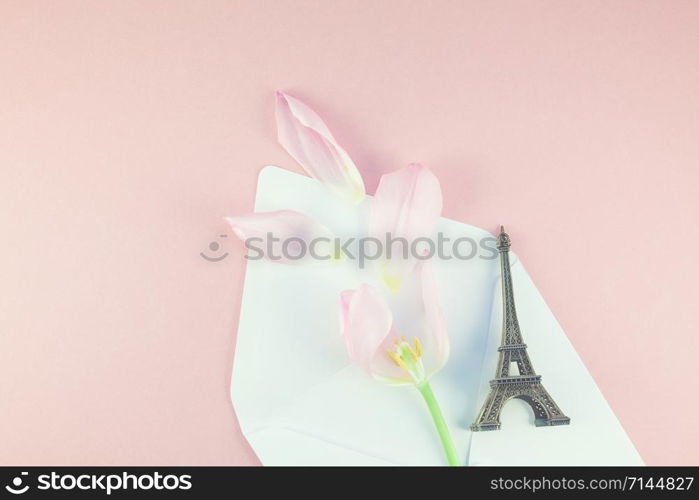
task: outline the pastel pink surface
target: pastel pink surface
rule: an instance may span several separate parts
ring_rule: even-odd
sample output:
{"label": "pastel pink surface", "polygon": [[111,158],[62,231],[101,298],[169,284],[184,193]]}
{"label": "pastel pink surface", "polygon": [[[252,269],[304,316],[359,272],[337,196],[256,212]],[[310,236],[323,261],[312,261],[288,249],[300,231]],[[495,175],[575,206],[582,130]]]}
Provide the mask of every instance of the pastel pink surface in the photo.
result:
{"label": "pastel pink surface", "polygon": [[[257,464],[236,423],[228,392],[244,267],[243,246],[232,237],[222,217],[251,210],[258,170],[267,163],[302,171],[275,141],[274,90],[289,91],[319,112],[362,172],[372,194],[380,175],[418,160],[431,168],[443,183],[444,215],[489,229],[505,223],[516,250],[640,452],[648,464],[695,464],[699,462],[697,372],[694,361],[699,348],[699,167],[699,63],[696,57],[699,10],[698,2],[547,2],[259,1],[242,2],[3,2],[0,6],[0,64],[3,70],[0,97],[0,396],[0,464]],[[207,262],[199,253],[231,254],[219,262]]]}

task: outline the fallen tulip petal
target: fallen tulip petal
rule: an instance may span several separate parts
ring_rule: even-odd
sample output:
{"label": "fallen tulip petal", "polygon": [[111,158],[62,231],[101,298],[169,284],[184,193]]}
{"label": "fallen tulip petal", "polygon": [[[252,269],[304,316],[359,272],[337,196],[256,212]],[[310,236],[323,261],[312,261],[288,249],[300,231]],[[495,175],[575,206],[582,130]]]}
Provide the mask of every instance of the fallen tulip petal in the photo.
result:
{"label": "fallen tulip petal", "polygon": [[279,142],[309,175],[317,179],[340,198],[356,204],[365,197],[365,188],[358,170],[345,150],[338,144],[325,124],[317,114],[302,102],[285,93],[276,92],[276,117]]}
{"label": "fallen tulip petal", "polygon": [[260,213],[253,213],[242,216],[231,216],[225,218],[238,238],[245,242],[246,247],[255,254],[248,253],[248,258],[252,260],[263,258],[273,262],[292,264],[307,262],[311,259],[321,261],[337,260],[339,256],[336,250],[334,234],[324,226],[302,213],[290,210],[277,211]]}
{"label": "fallen tulip petal", "polygon": [[386,243],[386,260],[382,262],[379,271],[385,284],[392,292],[397,293],[400,289],[402,280],[413,268],[418,254],[422,258],[427,250],[418,239],[430,237],[442,211],[442,195],[439,181],[429,169],[419,164],[411,164],[395,172],[382,176],[370,208],[369,227],[370,235]]}

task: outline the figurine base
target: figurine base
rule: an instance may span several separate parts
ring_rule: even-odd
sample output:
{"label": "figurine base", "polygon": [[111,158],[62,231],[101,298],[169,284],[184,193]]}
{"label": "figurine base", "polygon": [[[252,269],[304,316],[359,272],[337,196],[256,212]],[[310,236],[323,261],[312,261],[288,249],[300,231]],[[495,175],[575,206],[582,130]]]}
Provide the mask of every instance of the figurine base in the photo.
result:
{"label": "figurine base", "polygon": [[537,427],[542,426],[550,426],[569,425],[571,421],[569,417],[563,416],[555,417],[549,419],[536,419],[535,424]]}
{"label": "figurine base", "polygon": [[[535,419],[535,426],[540,427],[566,425],[570,424],[570,417],[560,416],[562,417],[555,417],[550,419],[540,418]],[[483,422],[478,424],[474,424],[470,426],[470,430],[474,432],[489,431],[499,430],[502,425],[498,422]]]}
{"label": "figurine base", "polygon": [[471,431],[475,432],[484,431],[492,431],[500,429],[500,423],[498,422],[492,423],[488,423],[484,422],[479,424],[472,424],[470,427]]}

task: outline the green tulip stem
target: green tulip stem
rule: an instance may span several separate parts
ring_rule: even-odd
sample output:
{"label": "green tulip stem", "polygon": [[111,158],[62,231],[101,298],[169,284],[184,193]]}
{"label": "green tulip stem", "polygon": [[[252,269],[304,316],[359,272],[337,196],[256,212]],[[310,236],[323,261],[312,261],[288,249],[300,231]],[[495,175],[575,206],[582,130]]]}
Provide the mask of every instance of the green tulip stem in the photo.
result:
{"label": "green tulip stem", "polygon": [[461,465],[449,430],[441,410],[433,392],[428,382],[416,386],[420,393],[423,397],[431,414],[433,421],[437,431],[449,465],[454,466]]}

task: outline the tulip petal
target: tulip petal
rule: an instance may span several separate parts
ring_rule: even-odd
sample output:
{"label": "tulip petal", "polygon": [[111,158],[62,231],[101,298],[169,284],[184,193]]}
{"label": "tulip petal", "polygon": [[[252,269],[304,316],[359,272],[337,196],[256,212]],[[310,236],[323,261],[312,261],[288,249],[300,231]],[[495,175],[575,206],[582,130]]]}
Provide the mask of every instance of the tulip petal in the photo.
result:
{"label": "tulip petal", "polygon": [[392,314],[385,301],[374,287],[364,284],[356,290],[349,290],[342,292],[340,299],[341,323],[341,335],[345,341],[350,359],[355,363],[368,369],[379,347],[391,331],[391,326],[393,321]]}
{"label": "tulip petal", "polygon": [[378,185],[371,208],[370,221],[370,232],[377,236],[385,236],[388,232],[395,237],[402,237],[411,241],[418,237],[429,236],[440,216],[442,208],[442,195],[439,182],[435,175],[426,167],[420,164],[414,163],[397,171],[382,176]]}
{"label": "tulip petal", "polygon": [[319,261],[328,260],[335,260],[338,256],[334,250],[335,236],[331,231],[311,218],[302,213],[291,210],[280,210],[271,212],[253,213],[242,216],[225,217],[236,236],[246,243],[246,247],[254,251],[248,258],[255,260],[262,256],[269,261],[288,264],[295,264],[309,261],[312,257],[310,250],[312,245],[315,256]]}
{"label": "tulip petal", "polygon": [[404,379],[404,375],[390,366],[386,366],[384,354],[387,349],[391,349],[395,340],[403,337],[412,344],[416,337],[422,346],[423,353],[421,358],[427,379],[443,368],[449,358],[449,342],[445,321],[440,306],[432,261],[423,261],[414,266],[413,272],[406,276],[399,294],[389,295],[387,301],[394,315],[394,319],[391,334],[377,352],[375,364],[371,367],[375,376],[389,383],[396,383],[395,379]]}
{"label": "tulip petal", "polygon": [[[422,347],[419,361],[424,369],[424,381],[446,365],[449,354],[449,342],[445,323],[440,307],[431,262],[422,262],[416,265],[400,295],[391,298],[391,306],[383,297],[378,289],[366,284],[355,290],[348,290],[341,293],[340,300],[341,322],[341,334],[345,341],[350,359],[363,367],[376,379],[391,385],[415,384],[418,377],[414,378],[394,361],[388,353],[395,352],[397,343],[406,342],[416,346],[415,338]],[[398,312],[398,324],[394,320],[392,309]]]}
{"label": "tulip petal", "polygon": [[429,355],[425,359],[425,366],[429,375],[441,370],[449,358],[450,347],[446,324],[439,303],[437,287],[431,262],[421,262],[416,267],[416,271],[419,281],[426,323],[428,343]]}
{"label": "tulip petal", "polygon": [[391,259],[381,264],[381,274],[384,282],[393,293],[399,291],[402,280],[413,268],[416,256],[411,254],[416,250],[424,253],[425,248],[417,249],[412,245],[417,238],[430,237],[442,211],[442,194],[438,179],[428,168],[418,164],[412,164],[395,172],[382,176],[371,204],[369,223],[369,234],[383,242],[392,241],[390,254],[386,248],[386,255]]}
{"label": "tulip petal", "polygon": [[360,174],[346,151],[338,144],[325,124],[317,114],[302,102],[282,92],[276,92],[276,117],[279,142],[309,175],[317,179],[339,197],[354,203],[362,200],[365,194],[365,188]]}

